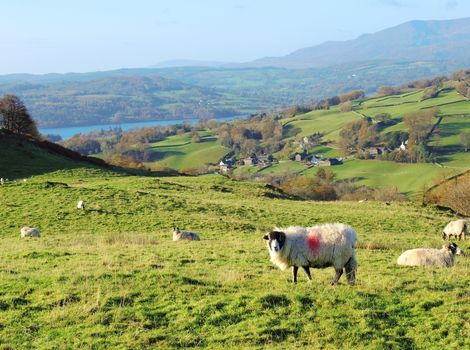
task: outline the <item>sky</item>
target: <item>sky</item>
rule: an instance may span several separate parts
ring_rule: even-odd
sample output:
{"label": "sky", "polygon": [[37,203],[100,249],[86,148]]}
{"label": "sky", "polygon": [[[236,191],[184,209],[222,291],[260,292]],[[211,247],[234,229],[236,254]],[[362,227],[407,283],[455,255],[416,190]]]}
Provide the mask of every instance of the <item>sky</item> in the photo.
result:
{"label": "sky", "polygon": [[0,74],[21,73],[47,73],[84,72],[136,67],[148,67],[167,60],[182,59],[235,62],[244,62],[267,56],[282,56],[299,49],[331,40],[351,40],[365,33],[371,33],[415,19],[449,19],[470,17],[470,0],[464,0],[152,0],[0,0],[0,31],[4,34],[0,43]]}

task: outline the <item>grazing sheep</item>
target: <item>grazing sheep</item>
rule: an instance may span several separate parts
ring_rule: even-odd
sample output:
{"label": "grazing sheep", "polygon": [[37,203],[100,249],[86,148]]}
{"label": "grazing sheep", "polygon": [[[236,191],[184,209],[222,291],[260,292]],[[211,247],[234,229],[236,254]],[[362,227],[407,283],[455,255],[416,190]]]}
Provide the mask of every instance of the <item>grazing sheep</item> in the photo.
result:
{"label": "grazing sheep", "polygon": [[85,202],[83,200],[79,200],[77,204],[77,209],[85,210]]}
{"label": "grazing sheep", "polygon": [[263,237],[266,241],[270,256],[272,262],[282,270],[292,266],[293,283],[297,282],[297,275],[298,267],[301,266],[306,274],[309,280],[312,280],[309,268],[319,268],[334,267],[336,274],[331,283],[336,284],[343,273],[343,268],[345,269],[348,282],[351,285],[355,283],[355,276],[357,268],[357,263],[355,255],[355,249],[357,238],[355,230],[349,226],[340,223],[309,227],[291,227],[284,229],[277,228]]}
{"label": "grazing sheep", "polygon": [[182,240],[191,240],[200,241],[200,238],[197,233],[193,232],[181,231],[179,228],[175,227],[173,229],[173,241]]}
{"label": "grazing sheep", "polygon": [[35,228],[28,227],[24,227],[20,229],[21,235],[21,237],[40,237],[40,232]]}
{"label": "grazing sheep", "polygon": [[0,184],[3,185],[5,181],[3,178],[0,178]]}
{"label": "grazing sheep", "polygon": [[397,262],[398,265],[413,266],[429,266],[446,267],[450,267],[454,266],[455,262],[455,256],[463,254],[463,251],[454,243],[447,245],[443,245],[441,249],[423,248],[414,249],[408,250],[403,253],[398,257]]}
{"label": "grazing sheep", "polygon": [[454,236],[460,240],[465,239],[468,234],[468,225],[467,221],[463,219],[458,219],[460,220],[455,220],[448,223],[445,227],[442,233],[442,239],[444,240],[448,239],[450,240],[452,236]]}

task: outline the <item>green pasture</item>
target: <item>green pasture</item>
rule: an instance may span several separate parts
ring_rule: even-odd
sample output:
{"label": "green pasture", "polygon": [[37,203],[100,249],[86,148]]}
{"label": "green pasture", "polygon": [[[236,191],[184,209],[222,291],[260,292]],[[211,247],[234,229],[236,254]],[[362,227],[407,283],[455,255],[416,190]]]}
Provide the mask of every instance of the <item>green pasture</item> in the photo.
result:
{"label": "green pasture", "polygon": [[[464,349],[469,347],[469,311],[468,294],[470,257],[460,257],[455,267],[447,269],[398,267],[395,262],[402,251],[414,247],[441,247],[440,231],[453,215],[413,203],[345,202],[315,202],[281,199],[278,193],[265,185],[239,182],[216,175],[193,177],[152,177],[130,176],[80,167],[35,175],[29,181],[0,186],[0,349],[159,349],[181,348],[332,349]],[[262,235],[275,226],[313,225],[326,222],[345,222],[357,229],[359,239],[357,285],[349,286],[342,279],[337,287],[329,285],[334,269],[313,269],[313,282],[308,284],[303,274],[296,285],[289,282],[290,274],[271,265]],[[173,225],[198,232],[202,240],[173,242],[170,231]],[[19,229],[27,225],[38,227],[42,235],[39,239],[20,239]],[[87,201],[87,209],[83,212],[74,208],[79,199]]]}
{"label": "green pasture", "polygon": [[157,165],[179,170],[191,168],[198,168],[206,164],[214,164],[230,151],[216,142],[216,138],[212,135],[207,133],[201,133],[201,143],[192,143],[190,135],[188,134],[169,137],[165,140],[152,144],[150,149],[152,153],[152,161],[145,164],[151,167]]}

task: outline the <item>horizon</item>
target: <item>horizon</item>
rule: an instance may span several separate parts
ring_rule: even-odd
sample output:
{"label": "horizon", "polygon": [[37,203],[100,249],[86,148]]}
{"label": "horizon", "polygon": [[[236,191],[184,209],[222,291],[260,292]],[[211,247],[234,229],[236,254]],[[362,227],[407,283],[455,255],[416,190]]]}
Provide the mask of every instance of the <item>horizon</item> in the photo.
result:
{"label": "horizon", "polygon": [[[416,0],[406,2],[397,0],[367,0],[367,4],[354,16],[349,15],[357,6],[340,0],[324,4],[312,4],[305,0],[298,0],[293,4],[273,4],[265,0],[252,3],[245,0],[231,0],[221,4],[213,0],[206,0],[197,4],[182,0],[153,3],[145,0],[140,1],[138,8],[125,1],[93,3],[87,0],[78,4],[66,4],[53,0],[37,3],[27,0],[27,8],[22,4],[8,4],[3,7],[4,20],[0,25],[4,32],[11,33],[3,42],[5,51],[10,53],[0,58],[0,75],[15,74],[83,73],[131,68],[149,68],[170,61],[213,61],[231,63],[247,62],[265,57],[283,56],[302,48],[314,46],[329,41],[346,41],[415,20],[439,20],[470,18],[470,4],[454,0],[436,0],[423,4]],[[18,16],[22,18],[23,27],[17,28]],[[329,20],[333,12],[335,17],[334,21]]]}

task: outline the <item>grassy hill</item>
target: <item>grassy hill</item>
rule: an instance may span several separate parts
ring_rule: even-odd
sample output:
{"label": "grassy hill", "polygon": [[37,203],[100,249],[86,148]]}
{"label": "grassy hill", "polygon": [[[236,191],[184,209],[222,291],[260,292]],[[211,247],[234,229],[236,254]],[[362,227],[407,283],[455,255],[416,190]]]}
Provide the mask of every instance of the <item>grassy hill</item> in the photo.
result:
{"label": "grassy hill", "polygon": [[201,142],[197,143],[192,143],[190,133],[186,133],[182,135],[172,136],[163,141],[154,143],[150,147],[152,154],[152,162],[145,163],[148,166],[158,166],[181,170],[200,167],[205,164],[216,164],[230,150],[216,143],[216,137],[210,132],[200,132]]}
{"label": "grassy hill", "polygon": [[82,156],[77,153],[64,148],[56,144],[45,141],[32,141],[27,138],[20,137],[2,130],[0,130],[0,177],[5,179],[16,180],[51,172],[61,169],[92,168],[96,168],[100,165],[106,164],[96,159]]}
{"label": "grassy hill", "polygon": [[[439,132],[439,138],[432,138],[430,144],[438,147],[439,153],[437,159],[441,166],[430,164],[411,164],[372,160],[349,160],[340,165],[331,168],[337,175],[339,179],[347,179],[373,187],[381,187],[387,185],[394,185],[401,191],[411,194],[419,192],[423,185],[431,183],[435,178],[453,174],[460,171],[470,168],[470,152],[464,152],[460,142],[459,134],[463,132],[470,132],[470,101],[455,92],[453,88],[453,82],[447,82],[435,98],[422,100],[424,89],[417,89],[398,95],[362,99],[353,103],[353,111],[342,113],[337,105],[327,110],[317,110],[283,119],[282,122],[287,129],[297,130],[296,136],[306,136],[318,132],[326,135],[322,138],[328,144],[316,148],[311,152],[329,157],[341,155],[336,145],[341,130],[347,123],[367,117],[372,118],[381,113],[389,113],[394,121],[380,131],[382,135],[395,131],[406,131],[407,128],[403,122],[404,117],[411,113],[433,107],[438,107],[443,118],[438,128]],[[316,168],[307,169],[295,164],[291,160],[261,171],[263,173],[280,173],[289,168],[306,175],[312,175],[316,173]]]}
{"label": "grassy hill", "polygon": [[[438,128],[440,137],[431,138],[430,145],[437,146],[438,153],[436,159],[439,164],[419,164],[399,163],[388,161],[347,159],[344,164],[331,167],[339,180],[347,180],[373,187],[395,186],[402,192],[412,196],[419,193],[425,185],[431,184],[435,179],[445,177],[470,168],[470,152],[463,152],[459,136],[460,132],[470,132],[470,101],[456,92],[453,88],[454,82],[448,81],[441,89],[438,95],[434,98],[423,100],[424,89],[412,89],[399,95],[368,98],[354,101],[352,112],[341,112],[339,106],[334,106],[327,110],[316,110],[280,120],[287,136],[284,141],[317,133],[323,133],[323,145],[314,148],[311,153],[331,157],[342,156],[337,144],[341,129],[348,123],[367,117],[373,118],[379,113],[389,113],[393,120],[380,130],[381,135],[396,131],[406,131],[407,128],[403,121],[405,116],[411,113],[438,106],[442,120]],[[152,166],[158,165],[180,170],[184,168],[197,168],[209,163],[215,163],[230,150],[217,144],[214,132],[200,132],[203,143],[191,143],[190,134],[170,137],[163,141],[151,144],[151,150],[154,154],[152,161],[145,165]],[[314,176],[318,168],[309,168],[303,164],[288,160],[282,160],[277,164],[262,169],[255,167],[240,167],[235,170],[236,174],[250,173],[277,174],[292,172],[310,176]]]}
{"label": "grassy hill", "polygon": [[[129,176],[62,160],[62,171],[60,161],[38,151],[35,156],[38,162],[28,163],[27,154],[12,149],[10,155],[15,156],[18,164],[28,164],[21,176],[33,175],[28,182],[9,183],[0,187],[0,348],[6,348],[229,348],[233,347],[283,349],[312,348],[400,349],[405,348],[447,349],[468,347],[468,293],[470,258],[462,257],[452,269],[401,268],[394,261],[404,249],[421,246],[440,247],[440,231],[451,215],[410,203],[385,203],[330,202],[310,202],[282,199],[279,193],[262,184],[237,182],[218,175],[194,177],[155,177]],[[337,221],[351,224],[358,232],[360,242],[357,252],[359,266],[357,286],[350,287],[344,281],[335,287],[329,285],[333,269],[313,270],[314,282],[309,285],[302,275],[297,286],[289,282],[290,274],[271,266],[262,235],[274,226],[307,225]],[[174,225],[197,231],[203,239],[199,242],[172,242],[170,229]],[[19,229],[26,225],[36,226],[42,233],[41,239],[19,239]],[[79,199],[87,201],[87,211],[78,211],[74,207]]]}

